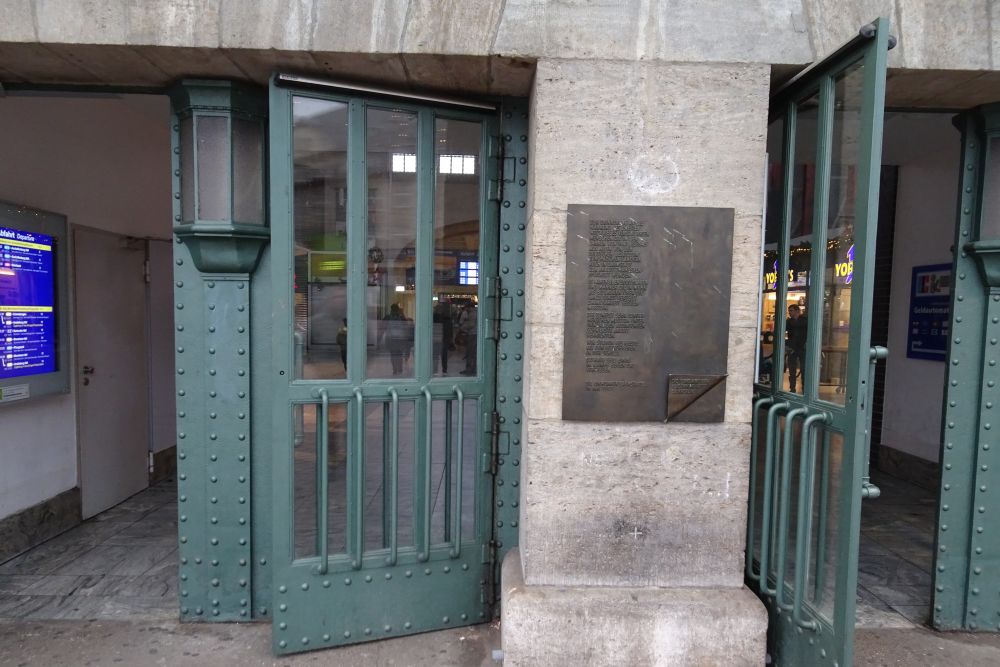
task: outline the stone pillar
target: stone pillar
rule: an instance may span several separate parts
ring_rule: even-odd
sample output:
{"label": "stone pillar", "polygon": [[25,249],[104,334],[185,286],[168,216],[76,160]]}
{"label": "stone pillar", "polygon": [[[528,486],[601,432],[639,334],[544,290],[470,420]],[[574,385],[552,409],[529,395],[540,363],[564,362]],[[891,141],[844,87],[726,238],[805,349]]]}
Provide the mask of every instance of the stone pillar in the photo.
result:
{"label": "stone pillar", "polygon": [[[506,665],[764,664],[766,609],[742,583],[763,184],[770,68],[756,65],[547,60],[538,62],[532,101],[531,217],[528,228],[525,418],[520,546],[505,559],[502,575],[502,639]],[[730,330],[725,423],[711,424],[605,423],[566,422],[561,419],[565,264],[567,208],[570,203],[735,208]]]}

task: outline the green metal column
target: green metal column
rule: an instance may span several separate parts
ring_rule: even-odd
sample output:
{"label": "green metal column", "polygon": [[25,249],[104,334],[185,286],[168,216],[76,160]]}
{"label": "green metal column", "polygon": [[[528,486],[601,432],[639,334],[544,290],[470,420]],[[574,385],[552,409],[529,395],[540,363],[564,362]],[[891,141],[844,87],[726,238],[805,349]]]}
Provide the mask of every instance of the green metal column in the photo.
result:
{"label": "green metal column", "polygon": [[520,501],[520,465],[522,458],[522,417],[525,292],[528,156],[528,100],[520,98],[504,98],[501,105],[500,142],[498,148],[502,153],[502,180],[497,193],[500,199],[499,269],[500,277],[498,304],[500,327],[497,357],[497,432],[495,440],[498,448],[494,495],[494,540],[496,552],[494,579],[496,586],[495,597],[499,600],[499,565],[507,551],[518,544]]}
{"label": "green metal column", "polygon": [[955,121],[962,133],[962,154],[958,222],[956,229],[951,333],[942,432],[940,501],[936,539],[932,624],[939,629],[1000,630],[1000,531],[996,525],[1000,509],[1000,462],[997,458],[1000,399],[1000,346],[1000,240],[985,234],[983,221],[1000,217],[1000,211],[990,211],[984,203],[995,194],[997,174],[989,174],[991,137],[1000,135],[1000,107],[993,105],[960,116]]}
{"label": "green metal column", "polygon": [[[251,277],[268,237],[264,217],[263,184],[265,92],[220,81],[184,81],[171,91],[174,115],[172,125],[175,333],[178,483],[179,578],[181,619],[189,621],[246,621],[253,615],[251,509]],[[256,178],[261,186],[257,208],[234,192],[237,171],[245,183]],[[199,135],[200,127],[213,132],[214,143]],[[246,147],[249,140],[260,160],[256,165]],[[238,159],[234,147],[237,143],[244,151]],[[205,201],[222,202],[212,209]]]}

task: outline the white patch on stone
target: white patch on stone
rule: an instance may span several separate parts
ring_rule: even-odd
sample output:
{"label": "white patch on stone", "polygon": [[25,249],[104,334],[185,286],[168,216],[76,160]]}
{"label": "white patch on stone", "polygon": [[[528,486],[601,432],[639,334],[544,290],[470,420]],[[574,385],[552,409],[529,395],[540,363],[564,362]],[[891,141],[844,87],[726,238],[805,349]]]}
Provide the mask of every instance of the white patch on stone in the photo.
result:
{"label": "white patch on stone", "polygon": [[680,183],[680,175],[675,161],[669,155],[657,155],[641,154],[628,165],[627,175],[630,182],[637,191],[646,194],[667,194],[673,191]]}

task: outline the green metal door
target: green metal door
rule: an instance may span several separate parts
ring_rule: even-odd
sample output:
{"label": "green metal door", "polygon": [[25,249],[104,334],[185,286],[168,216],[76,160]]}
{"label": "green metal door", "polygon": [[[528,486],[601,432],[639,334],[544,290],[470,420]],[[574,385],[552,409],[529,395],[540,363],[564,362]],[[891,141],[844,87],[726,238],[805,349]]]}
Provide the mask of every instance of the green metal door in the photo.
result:
{"label": "green metal door", "polygon": [[276,653],[289,653],[476,623],[490,618],[493,593],[491,558],[492,442],[496,364],[498,204],[490,198],[498,176],[496,113],[470,105],[433,106],[387,97],[361,97],[351,91],[292,84],[278,76],[270,90],[271,207],[273,279],[274,426],[273,642]]}
{"label": "green metal door", "polygon": [[769,610],[768,644],[772,665],[848,665],[852,663],[861,501],[878,493],[867,477],[872,368],[886,350],[869,348],[886,64],[889,40],[887,20],[880,19],[862,28],[859,36],[825,60],[806,70],[772,98],[768,139],[769,181],[762,270],[760,348],[752,427],[751,488],[748,511],[746,583],[759,594]]}

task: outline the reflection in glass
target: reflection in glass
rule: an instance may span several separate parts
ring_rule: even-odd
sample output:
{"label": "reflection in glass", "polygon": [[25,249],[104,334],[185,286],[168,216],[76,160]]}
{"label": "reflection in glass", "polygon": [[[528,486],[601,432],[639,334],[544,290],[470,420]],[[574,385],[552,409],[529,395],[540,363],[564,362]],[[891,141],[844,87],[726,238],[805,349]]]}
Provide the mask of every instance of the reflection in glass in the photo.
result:
{"label": "reflection in glass", "polygon": [[416,167],[417,141],[417,114],[398,110],[368,109],[367,114],[367,241],[368,263],[366,298],[368,349],[366,376],[370,378],[413,377],[414,322],[416,314],[416,281],[417,180]]}
{"label": "reflection in glass", "polygon": [[[312,557],[319,554],[318,533],[318,509],[320,501],[318,494],[318,467],[320,444],[318,435],[320,407],[314,404],[292,406],[292,420],[294,432],[293,464],[294,486],[294,558]],[[347,423],[347,406],[343,404],[330,404],[328,425],[329,445],[327,462],[328,486],[328,510],[326,519],[328,528],[328,554],[333,555],[346,553],[347,498],[346,481],[348,436]]]}
{"label": "reflection in glass", "polygon": [[775,313],[775,318],[785,316],[784,347],[785,372],[782,381],[782,388],[793,393],[803,393],[806,379],[805,372],[806,343],[808,328],[807,313],[808,309],[807,294],[810,282],[809,275],[813,242],[813,213],[815,182],[815,163],[818,110],[818,95],[814,95],[798,104],[795,136],[795,157],[791,196],[792,200],[789,225],[788,274],[782,277],[787,283],[786,303],[781,304],[781,314]]}
{"label": "reflection in glass", "polygon": [[395,475],[395,485],[396,538],[398,547],[405,547],[414,545],[414,485],[415,473],[414,444],[416,435],[415,416],[415,406],[413,401],[400,401],[396,463],[394,472],[393,466],[383,464],[392,461],[392,414],[389,402],[369,403],[365,405],[365,420],[366,426],[364,474],[364,542],[366,551],[388,548],[392,528],[393,496],[393,484]]}
{"label": "reflection in glass", "polygon": [[[431,543],[435,544],[451,542],[455,537],[452,533],[456,509],[460,512],[462,541],[474,538],[475,518],[474,496],[477,468],[475,464],[478,441],[478,425],[479,403],[477,399],[466,399],[464,403],[461,448],[460,453],[458,433],[458,401],[436,401],[433,407],[431,457],[432,485],[430,501],[431,505]],[[461,489],[459,485],[459,465],[461,465]]]}
{"label": "reflection in glass", "polygon": [[767,144],[768,155],[767,174],[767,199],[762,266],[759,332],[760,336],[757,369],[757,382],[770,386],[775,368],[775,337],[777,329],[776,310],[779,266],[778,249],[784,205],[784,147],[783,136],[785,123],[783,117],[772,122],[768,127]]}
{"label": "reflection in glass", "polygon": [[828,620],[832,621],[835,603],[838,556],[838,532],[841,501],[839,493],[841,485],[841,473],[843,465],[843,434],[820,427],[816,436],[815,481],[812,507],[813,517],[810,538],[810,555],[808,565],[806,600]]}
{"label": "reflection in glass", "polygon": [[[295,379],[341,379],[347,377],[348,303],[347,238],[347,107],[345,103],[295,96],[293,102],[294,239]],[[361,327],[350,326],[352,336]]]}
{"label": "reflection in glass", "polygon": [[476,324],[477,318],[475,309],[479,299],[480,193],[480,161],[481,123],[438,118],[435,124],[435,192],[433,318],[433,374],[437,376],[474,375],[477,369]]}
{"label": "reflection in glass", "polygon": [[862,123],[861,110],[864,69],[859,63],[835,79],[835,91],[831,149],[831,171],[825,275],[820,371],[820,398],[844,405],[845,395],[848,342],[851,320],[851,298],[854,274],[856,185],[860,135]]}

